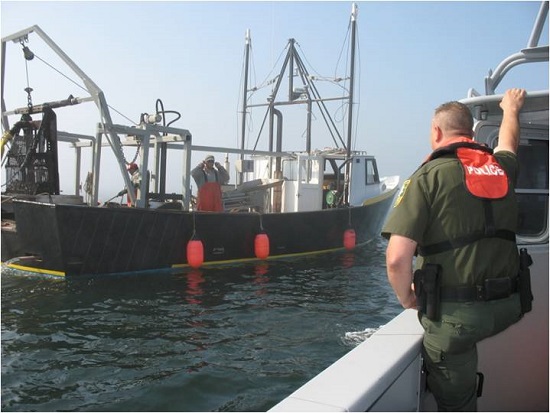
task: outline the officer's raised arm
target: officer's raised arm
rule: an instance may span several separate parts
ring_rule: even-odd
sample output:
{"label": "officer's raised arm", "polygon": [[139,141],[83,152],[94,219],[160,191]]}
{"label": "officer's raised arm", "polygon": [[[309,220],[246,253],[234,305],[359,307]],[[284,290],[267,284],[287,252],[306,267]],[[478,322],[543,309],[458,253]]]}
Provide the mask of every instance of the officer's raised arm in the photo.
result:
{"label": "officer's raised arm", "polygon": [[523,105],[526,92],[524,89],[513,88],[506,91],[500,105],[503,111],[503,117],[499,133],[499,141],[497,146],[494,150],[494,152],[503,151],[508,151],[513,153],[517,153],[519,142],[520,131],[519,118],[519,113]]}

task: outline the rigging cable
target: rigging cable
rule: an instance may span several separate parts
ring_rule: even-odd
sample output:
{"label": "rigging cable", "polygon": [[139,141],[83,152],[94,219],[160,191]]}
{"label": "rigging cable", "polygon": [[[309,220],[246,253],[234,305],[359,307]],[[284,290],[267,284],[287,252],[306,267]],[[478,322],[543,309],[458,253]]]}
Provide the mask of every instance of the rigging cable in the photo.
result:
{"label": "rigging cable", "polygon": [[[343,43],[341,52],[338,61],[340,59],[343,53],[343,50],[347,50],[348,56],[346,62],[350,61],[349,55],[350,47],[345,47],[348,42],[350,42],[351,28],[352,22],[350,21],[348,25],[348,30],[345,39]],[[356,147],[358,132],[358,121],[359,116],[355,116],[354,123],[355,125],[353,133],[353,147]],[[346,112],[353,109],[349,107],[349,102],[347,105],[344,103],[341,108],[343,111],[342,116],[343,120]],[[360,83],[361,81],[360,70],[355,73],[359,73],[358,78],[357,90],[361,90]],[[360,49],[358,43],[356,49],[358,54],[359,68],[360,69]],[[357,94],[358,98],[357,107],[357,115],[359,110],[360,104],[360,94]],[[348,93],[351,91],[346,87],[341,87]],[[355,22],[356,26],[356,30],[358,31],[358,24],[359,23]],[[357,34],[356,39],[359,44],[359,37]],[[348,76],[343,80],[351,80]],[[347,66],[345,72],[348,73],[348,68]],[[348,108],[344,111],[343,107],[347,107]],[[342,126],[345,128],[345,125]],[[336,70],[335,73],[336,76]]]}
{"label": "rigging cable", "polygon": [[321,75],[320,73],[316,71],[312,64],[309,61],[306,56],[304,51],[298,43],[296,43],[299,49],[300,49],[301,55],[307,64],[316,75],[310,77],[314,80],[325,81],[330,83],[343,89],[348,93],[348,89],[341,85],[340,81],[349,79],[346,77],[342,78],[336,76],[336,72],[337,68],[335,68],[335,74],[333,78]]}
{"label": "rigging cable", "polygon": [[[27,47],[27,51],[24,50],[25,56],[27,61],[27,54],[30,53],[34,57],[35,57],[43,63],[48,67],[82,90],[89,94],[89,91],[83,86],[76,81],[71,78],[39,56],[34,53],[30,52]],[[107,105],[108,108],[116,113],[133,125],[136,126],[135,122],[127,116],[122,113],[115,108],[108,104]],[[32,105],[32,102],[30,102],[30,92],[33,89],[28,86],[26,90],[29,95],[28,99],[29,103],[28,104]],[[139,150],[139,145],[138,147],[133,162],[137,159],[137,157]],[[129,164],[125,158],[124,163]],[[28,72],[27,74],[27,84],[28,82]]]}
{"label": "rigging cable", "polygon": [[328,109],[322,100],[321,95],[316,86],[313,79],[311,79],[306,67],[299,54],[296,52],[295,58],[302,81],[304,85],[308,85],[309,89],[317,101],[316,103],[336,147],[339,147],[335,135],[336,134],[344,148],[346,146],[342,139],[341,135],[330,114]]}
{"label": "rigging cable", "polygon": [[[56,68],[47,62],[39,56],[35,54],[33,55],[39,59],[39,60],[62,76],[81,89],[89,93],[87,89]],[[131,123],[131,124],[136,125],[131,119],[110,105],[108,104],[106,105],[112,110]]]}

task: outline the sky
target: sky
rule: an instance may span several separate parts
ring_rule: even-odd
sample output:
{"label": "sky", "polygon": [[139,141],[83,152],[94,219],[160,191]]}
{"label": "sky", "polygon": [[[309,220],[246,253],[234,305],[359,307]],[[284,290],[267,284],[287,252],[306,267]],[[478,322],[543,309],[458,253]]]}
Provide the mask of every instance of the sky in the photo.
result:
{"label": "sky", "polygon": [[[280,59],[290,38],[294,38],[310,73],[328,78],[345,77],[351,3],[346,1],[221,1],[179,1],[61,2],[1,1],[1,37],[37,24],[104,92],[115,123],[126,125],[137,123],[142,113],[154,113],[157,99],[161,99],[165,109],[179,111],[183,117],[172,126],[191,130],[194,145],[234,147],[240,144],[243,66],[246,29],[250,29],[252,41],[251,85],[259,85],[279,72]],[[470,87],[484,93],[484,77],[505,58],[526,46],[541,2],[519,1],[414,2],[358,1],[356,89],[354,104],[354,148],[375,155],[381,176],[400,175],[402,180],[415,170],[429,152],[429,128],[434,109],[441,103],[466,98]],[[7,48],[4,96],[8,110],[27,105],[26,87],[31,86],[33,103],[64,99],[69,96],[86,96],[82,90],[38,59],[25,63],[21,56],[21,45],[10,43]],[[531,90],[548,89],[548,63],[515,67],[496,91],[501,94],[509,87],[521,87]],[[99,119],[93,103],[85,103],[76,115],[72,107],[57,110],[59,130],[95,136],[95,124]],[[105,201],[123,188],[123,182],[107,149],[103,150],[100,200]],[[285,116],[286,150],[304,150],[304,127],[298,116],[305,118],[304,106]],[[77,79],[43,48],[36,36],[31,35],[28,46],[40,58],[72,79]],[[74,165],[69,153],[61,152],[61,190],[72,193]],[[254,109],[247,136],[247,149],[254,145],[264,112]],[[179,174],[175,172],[169,176],[168,190],[179,191]],[[331,139],[314,137],[313,148],[333,146]],[[342,120],[346,107],[339,103],[331,111],[337,120]],[[548,27],[546,23],[540,44],[548,45]],[[259,102],[264,102],[268,87],[258,92]],[[342,96],[342,87],[336,87],[336,92],[322,97]],[[133,159],[135,149],[125,149],[126,159]],[[324,82],[321,90],[329,89],[332,83]],[[314,125],[322,124],[321,117],[315,117]],[[258,149],[265,149],[266,142],[260,141]],[[345,121],[338,128],[345,130]]]}

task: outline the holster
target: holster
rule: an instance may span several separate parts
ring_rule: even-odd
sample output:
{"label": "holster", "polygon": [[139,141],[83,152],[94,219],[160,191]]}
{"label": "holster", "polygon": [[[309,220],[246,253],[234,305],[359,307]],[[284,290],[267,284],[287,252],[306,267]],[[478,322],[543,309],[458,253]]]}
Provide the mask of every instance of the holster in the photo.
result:
{"label": "holster", "polygon": [[529,266],[531,266],[533,262],[531,257],[525,248],[520,248],[520,270],[518,278],[518,289],[520,296],[521,308],[522,314],[532,311],[532,304],[533,298],[531,287],[531,282]]}
{"label": "holster", "polygon": [[417,302],[417,309],[428,317],[431,321],[439,321],[440,317],[441,291],[441,269],[440,265],[434,264],[426,264],[423,268],[415,271],[413,280]]}

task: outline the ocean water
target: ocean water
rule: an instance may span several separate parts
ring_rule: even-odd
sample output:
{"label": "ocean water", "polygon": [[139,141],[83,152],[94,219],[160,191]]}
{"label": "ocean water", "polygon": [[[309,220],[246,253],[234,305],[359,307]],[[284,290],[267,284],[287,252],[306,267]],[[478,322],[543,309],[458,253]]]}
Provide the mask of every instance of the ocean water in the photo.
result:
{"label": "ocean water", "polygon": [[352,252],[329,253],[308,257],[185,271],[177,274],[140,275],[115,277],[93,276],[73,280],[39,276],[3,268],[1,283],[2,411],[266,411],[357,345],[401,311],[387,280],[384,261],[386,241],[380,238]]}

